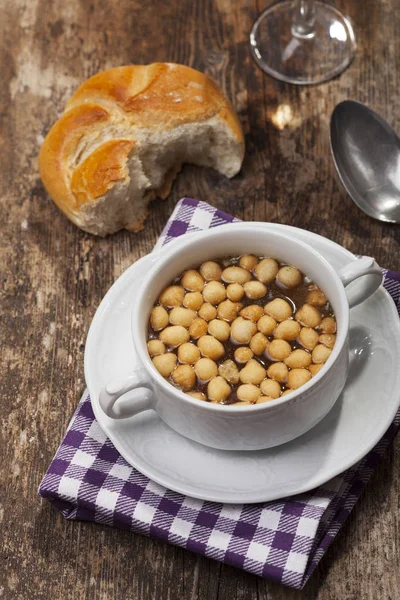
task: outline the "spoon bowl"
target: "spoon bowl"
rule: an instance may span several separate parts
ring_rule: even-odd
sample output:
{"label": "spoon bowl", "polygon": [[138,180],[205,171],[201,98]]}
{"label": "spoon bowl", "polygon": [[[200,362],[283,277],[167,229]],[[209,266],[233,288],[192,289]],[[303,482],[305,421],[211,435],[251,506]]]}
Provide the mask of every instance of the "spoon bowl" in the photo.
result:
{"label": "spoon bowl", "polygon": [[360,209],[373,218],[387,222],[400,223],[400,139],[391,126],[374,111],[359,102],[347,100],[340,103],[336,106],[331,116],[330,133],[331,150],[336,168],[343,184],[350,196]]}

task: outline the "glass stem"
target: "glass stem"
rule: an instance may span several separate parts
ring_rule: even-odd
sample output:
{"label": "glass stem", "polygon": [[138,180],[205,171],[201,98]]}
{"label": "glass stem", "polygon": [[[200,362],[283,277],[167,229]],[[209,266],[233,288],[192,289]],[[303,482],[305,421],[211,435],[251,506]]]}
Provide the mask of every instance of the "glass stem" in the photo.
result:
{"label": "glass stem", "polygon": [[294,0],[294,8],[292,29],[292,33],[294,36],[303,38],[305,37],[309,38],[313,36],[315,31],[314,29],[315,21],[315,0]]}

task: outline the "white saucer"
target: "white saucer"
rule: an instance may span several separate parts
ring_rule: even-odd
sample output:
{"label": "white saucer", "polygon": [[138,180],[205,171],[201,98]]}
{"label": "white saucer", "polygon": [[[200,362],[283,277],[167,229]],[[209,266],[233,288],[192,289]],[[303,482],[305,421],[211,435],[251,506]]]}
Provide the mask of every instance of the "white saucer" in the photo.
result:
{"label": "white saucer", "polygon": [[[382,288],[363,304],[351,310],[350,347],[350,372],[344,391],[332,410],[317,426],[301,437],[287,444],[263,451],[239,452],[218,451],[193,442],[177,434],[161,421],[155,412],[148,411],[126,420],[112,420],[103,413],[98,402],[100,389],[111,380],[129,375],[134,366],[134,354],[131,336],[131,301],[138,283],[159,255],[154,253],[139,260],[121,276],[106,295],[97,311],[90,329],[85,350],[85,374],[96,419],[125,460],[157,483],[176,491],[199,499],[230,503],[254,503],[272,500],[307,491],[321,485],[353,465],[369,452],[382,436],[393,420],[400,402],[400,322],[393,302],[388,293]],[[283,225],[265,224],[265,228],[284,229],[292,235],[309,243],[311,234],[314,247],[338,270],[355,257],[351,253],[327,239],[307,232],[307,241],[301,230]]]}

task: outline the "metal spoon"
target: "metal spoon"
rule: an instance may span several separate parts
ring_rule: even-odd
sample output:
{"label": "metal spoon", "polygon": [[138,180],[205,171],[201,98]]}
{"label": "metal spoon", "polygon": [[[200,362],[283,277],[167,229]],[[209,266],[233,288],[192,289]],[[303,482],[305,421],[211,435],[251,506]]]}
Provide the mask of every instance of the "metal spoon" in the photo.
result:
{"label": "metal spoon", "polygon": [[350,196],[360,209],[373,218],[387,222],[400,223],[400,139],[390,125],[375,112],[359,102],[351,101],[343,101],[336,106],[331,116],[330,135],[331,149],[336,168],[343,184]]}

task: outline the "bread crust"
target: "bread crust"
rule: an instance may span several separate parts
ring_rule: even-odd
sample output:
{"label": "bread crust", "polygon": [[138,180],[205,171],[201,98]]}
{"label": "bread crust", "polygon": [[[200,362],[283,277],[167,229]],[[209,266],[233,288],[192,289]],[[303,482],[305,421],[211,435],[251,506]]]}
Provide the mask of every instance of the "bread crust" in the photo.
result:
{"label": "bread crust", "polygon": [[[69,101],[63,114],[50,130],[42,146],[39,157],[39,171],[46,190],[57,205],[75,224],[89,232],[106,235],[123,227],[135,231],[142,228],[150,198],[157,196],[164,198],[168,195],[173,181],[184,161],[213,166],[231,177],[240,169],[244,151],[244,139],[239,120],[229,101],[207,76],[186,66],[167,63],[154,63],[149,65],[132,65],[119,67],[98,73],[83,83]],[[178,147],[179,136],[189,136],[193,128],[201,132],[218,128],[219,143],[224,144],[224,135],[230,150],[224,164],[218,165],[218,157],[212,156],[212,150],[189,156],[182,150],[172,157],[168,155],[170,139]],[[130,197],[136,206],[142,205],[136,221],[128,209]],[[108,198],[118,206],[118,218],[113,222],[112,210],[104,203]],[[152,162],[146,159],[146,153],[152,153]]]}

